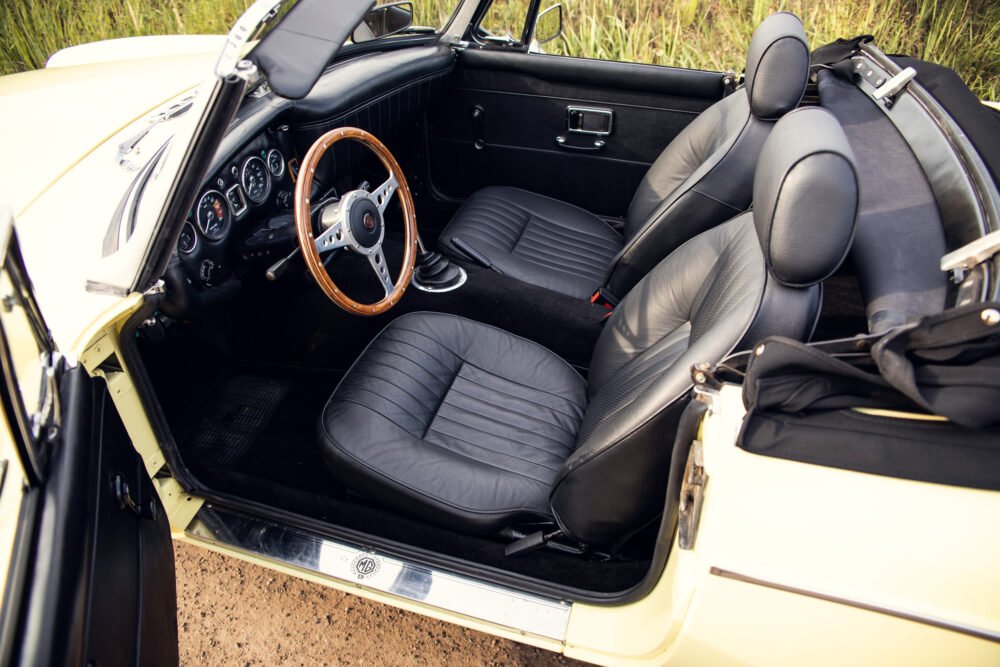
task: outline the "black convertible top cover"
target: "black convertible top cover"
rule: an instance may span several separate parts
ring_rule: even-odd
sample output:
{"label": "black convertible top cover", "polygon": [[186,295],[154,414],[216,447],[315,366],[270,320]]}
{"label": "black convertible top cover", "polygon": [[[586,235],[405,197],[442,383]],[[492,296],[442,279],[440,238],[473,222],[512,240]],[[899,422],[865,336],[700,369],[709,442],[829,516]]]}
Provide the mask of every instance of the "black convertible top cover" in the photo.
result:
{"label": "black convertible top cover", "polygon": [[892,56],[892,60],[902,67],[913,67],[917,72],[916,80],[947,112],[963,130],[985,163],[994,181],[1000,185],[1000,112],[986,106],[975,96],[956,72],[944,66],[906,56]]}
{"label": "black convertible top cover", "polygon": [[776,337],[764,339],[752,358],[744,382],[744,401],[748,409],[738,443],[741,448],[757,454],[892,477],[982,489],[1000,490],[1000,416],[995,409],[1000,395],[1000,303],[971,304],[921,319],[918,323],[900,327],[877,340],[868,355],[858,351],[856,339],[808,345]]}

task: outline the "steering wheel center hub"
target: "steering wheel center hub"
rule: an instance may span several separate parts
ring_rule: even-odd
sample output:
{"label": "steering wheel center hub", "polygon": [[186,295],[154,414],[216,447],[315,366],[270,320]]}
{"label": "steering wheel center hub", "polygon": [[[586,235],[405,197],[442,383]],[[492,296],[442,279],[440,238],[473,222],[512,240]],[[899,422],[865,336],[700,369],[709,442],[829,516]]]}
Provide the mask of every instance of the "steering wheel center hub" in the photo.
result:
{"label": "steering wheel center hub", "polygon": [[366,197],[357,199],[351,203],[348,218],[351,234],[356,243],[363,248],[371,248],[378,244],[382,235],[383,220],[377,206],[371,199]]}

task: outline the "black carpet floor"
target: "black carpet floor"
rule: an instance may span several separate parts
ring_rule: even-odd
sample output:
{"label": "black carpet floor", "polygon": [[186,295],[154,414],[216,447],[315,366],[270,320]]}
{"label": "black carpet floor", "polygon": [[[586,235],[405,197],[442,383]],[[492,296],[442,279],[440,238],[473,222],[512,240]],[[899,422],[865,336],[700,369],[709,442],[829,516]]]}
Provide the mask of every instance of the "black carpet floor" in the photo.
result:
{"label": "black carpet floor", "polygon": [[[607,561],[551,551],[537,551],[509,558],[504,555],[505,542],[499,539],[469,536],[404,517],[370,499],[356,495],[333,480],[320,453],[316,433],[318,415],[343,373],[337,370],[316,369],[235,361],[225,355],[208,353],[196,340],[174,340],[155,346],[144,344],[141,350],[173,432],[177,435],[181,456],[198,480],[209,488],[346,528],[388,539],[463,560],[561,585],[601,593],[625,590],[638,583],[647,572],[652,536],[645,541],[650,547],[631,545],[628,558]],[[205,445],[210,438],[218,450],[214,456],[206,454]],[[192,384],[191,373],[198,373],[199,382]]]}

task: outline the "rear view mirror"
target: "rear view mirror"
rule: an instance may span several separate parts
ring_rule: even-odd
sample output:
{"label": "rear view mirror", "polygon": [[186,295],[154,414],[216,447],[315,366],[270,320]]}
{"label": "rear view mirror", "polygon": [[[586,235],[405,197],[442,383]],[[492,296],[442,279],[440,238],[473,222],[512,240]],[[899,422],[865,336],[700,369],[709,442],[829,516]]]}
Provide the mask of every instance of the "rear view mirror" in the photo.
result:
{"label": "rear view mirror", "polygon": [[562,5],[558,3],[547,8],[538,15],[535,26],[534,41],[540,45],[551,41],[557,38],[561,35],[563,27],[563,22]]}
{"label": "rear view mirror", "polygon": [[359,43],[374,40],[402,32],[411,26],[413,21],[413,2],[405,1],[403,2],[393,2],[376,6],[371,9],[352,34],[352,42]]}

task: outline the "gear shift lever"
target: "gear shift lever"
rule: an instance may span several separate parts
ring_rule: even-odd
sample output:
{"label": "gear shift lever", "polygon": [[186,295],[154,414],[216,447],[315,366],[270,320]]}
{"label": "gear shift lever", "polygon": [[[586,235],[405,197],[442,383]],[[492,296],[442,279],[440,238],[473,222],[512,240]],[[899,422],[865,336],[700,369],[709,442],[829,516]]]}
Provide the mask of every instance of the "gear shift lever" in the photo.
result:
{"label": "gear shift lever", "polygon": [[411,284],[419,290],[438,293],[452,291],[463,285],[467,279],[467,275],[464,269],[451,262],[448,258],[436,252],[427,252],[422,241],[418,236],[418,252]]}

